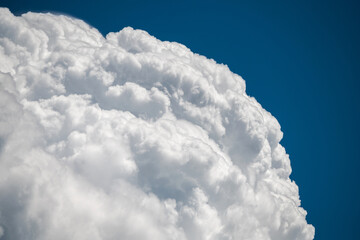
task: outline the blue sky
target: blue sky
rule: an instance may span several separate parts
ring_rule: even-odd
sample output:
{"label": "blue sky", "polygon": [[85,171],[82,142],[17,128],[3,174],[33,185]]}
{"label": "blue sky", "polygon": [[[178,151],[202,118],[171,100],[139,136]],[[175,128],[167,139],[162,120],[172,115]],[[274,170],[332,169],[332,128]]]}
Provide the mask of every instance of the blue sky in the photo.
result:
{"label": "blue sky", "polygon": [[354,1],[287,1],[184,1],[91,1],[69,0],[58,1],[32,0],[1,0],[0,5],[8,8],[17,15],[27,11],[55,12],[64,13],[82,19],[98,29],[104,35],[111,31],[117,31],[126,26],[145,30],[159,39],[179,42],[189,47],[192,51],[228,65],[230,69],[244,78],[247,84],[247,93],[255,98],[279,120],[284,134],[282,142],[290,156],[293,172],[291,176],[299,186],[302,205],[308,212],[307,221],[316,227],[316,239],[360,239],[357,223],[360,216],[360,192],[358,176],[360,162],[359,149],[359,134],[360,110],[359,105],[360,49],[360,25],[359,4]]}

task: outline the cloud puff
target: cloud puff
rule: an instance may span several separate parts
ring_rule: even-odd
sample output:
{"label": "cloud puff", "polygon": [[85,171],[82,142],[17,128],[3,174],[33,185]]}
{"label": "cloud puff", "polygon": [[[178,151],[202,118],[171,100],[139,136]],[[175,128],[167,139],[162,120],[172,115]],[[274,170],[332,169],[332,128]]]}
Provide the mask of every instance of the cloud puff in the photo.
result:
{"label": "cloud puff", "polygon": [[290,162],[284,148],[279,144],[282,134],[278,121],[253,98],[246,95],[244,79],[229,70],[227,66],[193,53],[182,44],[160,41],[143,31],[126,28],[117,33],[110,33],[104,38],[99,32],[82,21],[60,15],[29,13],[17,17],[3,7],[0,12],[0,238],[5,239],[215,239],[297,240],[314,239],[314,228],[305,221],[306,211],[301,208],[297,185],[288,178],[291,172]]}

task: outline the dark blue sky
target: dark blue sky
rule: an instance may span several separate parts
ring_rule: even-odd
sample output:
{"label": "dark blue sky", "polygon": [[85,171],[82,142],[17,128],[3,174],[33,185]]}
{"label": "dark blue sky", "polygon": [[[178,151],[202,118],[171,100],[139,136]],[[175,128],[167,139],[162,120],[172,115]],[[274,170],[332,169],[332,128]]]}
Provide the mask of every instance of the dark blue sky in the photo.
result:
{"label": "dark blue sky", "polygon": [[0,6],[9,8],[15,15],[28,11],[55,12],[64,13],[85,20],[105,35],[111,31],[118,31],[126,26],[142,29],[162,40],[176,41],[184,44],[193,51],[228,65],[232,71],[242,76],[246,81],[248,94],[255,97],[261,104],[277,118],[281,125],[285,136],[282,142],[290,156],[293,169],[291,177],[299,186],[302,205],[308,212],[307,221],[316,227],[316,239],[360,239],[358,224],[360,216],[360,190],[358,177],[360,164],[359,128],[360,118],[359,95],[360,85],[360,3],[345,0],[341,1],[229,1],[123,1],[65,0],[53,2],[48,0],[0,0]]}

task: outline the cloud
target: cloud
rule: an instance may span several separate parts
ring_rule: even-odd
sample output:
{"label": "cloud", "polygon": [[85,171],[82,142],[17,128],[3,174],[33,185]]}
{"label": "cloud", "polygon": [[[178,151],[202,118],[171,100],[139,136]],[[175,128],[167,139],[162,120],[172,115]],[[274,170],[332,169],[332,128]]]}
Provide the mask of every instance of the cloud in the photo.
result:
{"label": "cloud", "polygon": [[306,211],[301,208],[297,185],[288,178],[291,172],[290,161],[280,142],[282,135],[278,121],[253,98],[246,95],[245,82],[240,76],[231,72],[227,66],[193,53],[181,44],[161,41],[140,30],[126,28],[117,33],[109,33],[105,38],[95,29],[80,20],[60,15],[29,13],[16,17],[7,8],[1,8],[0,14],[0,239],[204,239],[248,239],[265,240],[314,239],[314,227],[306,223]]}

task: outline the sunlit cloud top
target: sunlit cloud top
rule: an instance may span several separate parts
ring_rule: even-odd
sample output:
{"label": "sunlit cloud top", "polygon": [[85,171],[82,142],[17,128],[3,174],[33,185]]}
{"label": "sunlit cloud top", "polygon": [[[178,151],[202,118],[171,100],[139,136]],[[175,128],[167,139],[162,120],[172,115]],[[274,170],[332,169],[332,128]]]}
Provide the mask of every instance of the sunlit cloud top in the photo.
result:
{"label": "sunlit cloud top", "polygon": [[314,238],[314,227],[306,223],[306,212],[300,205],[297,185],[288,178],[291,172],[290,161],[283,147],[279,143],[283,135],[277,120],[254,99],[246,95],[244,79],[231,72],[227,66],[193,53],[181,44],[161,41],[143,31],[127,28],[104,37],[95,29],[80,20],[60,15],[29,13],[17,17],[4,8],[0,12],[0,236],[4,239],[206,239],[306,240]]}

